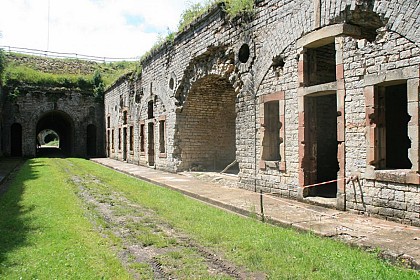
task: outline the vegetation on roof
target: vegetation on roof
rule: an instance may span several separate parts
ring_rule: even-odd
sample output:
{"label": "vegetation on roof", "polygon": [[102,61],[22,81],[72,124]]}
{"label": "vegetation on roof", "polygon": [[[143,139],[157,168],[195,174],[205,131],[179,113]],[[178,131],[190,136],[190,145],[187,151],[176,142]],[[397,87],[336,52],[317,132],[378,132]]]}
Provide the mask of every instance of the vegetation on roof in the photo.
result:
{"label": "vegetation on roof", "polygon": [[254,9],[254,0],[208,0],[204,3],[198,3],[192,4],[182,13],[180,21],[178,27],[178,31],[181,32],[185,30],[188,26],[198,18],[207,12],[212,6],[217,5],[223,3],[224,10],[228,14],[230,18],[235,18],[242,15],[253,13]]}
{"label": "vegetation on roof", "polygon": [[[90,92],[97,97],[102,92],[118,80],[118,78],[128,73],[135,72],[138,77],[141,73],[142,62],[154,52],[166,43],[174,41],[176,34],[185,31],[192,23],[211,9],[215,5],[221,5],[230,18],[235,18],[243,15],[252,14],[254,10],[254,0],[208,0],[203,3],[192,4],[182,13],[178,27],[178,31],[172,33],[169,29],[166,36],[160,36],[154,46],[146,53],[142,57],[139,62],[126,62],[128,61],[105,63],[100,63],[75,59],[60,59],[35,56],[12,53],[5,53],[0,48],[0,84],[9,89],[15,89],[20,86],[31,85],[31,86],[62,87]],[[102,81],[97,81],[99,77]]]}
{"label": "vegetation on roof", "polygon": [[74,59],[60,59],[34,56],[12,53],[5,54],[2,50],[0,53],[0,75],[2,71],[3,73],[1,81],[3,86],[7,89],[13,89],[16,93],[15,89],[21,87],[29,85],[32,86],[77,89],[85,92],[89,92],[100,99],[106,87],[112,84],[121,76],[136,69],[137,62],[125,62],[99,63]]}
{"label": "vegetation on roof", "polygon": [[216,5],[222,5],[223,9],[228,15],[230,19],[233,19],[244,15],[248,15],[253,14],[254,10],[254,0],[208,0],[203,3],[190,3],[189,7],[181,13],[181,18],[178,25],[178,30],[173,32],[168,29],[167,35],[160,35],[155,43],[149,51],[144,54],[140,60],[140,63],[150,56],[153,52],[162,47],[165,43],[169,43],[173,42],[175,38],[177,33],[180,33],[188,29],[189,26],[200,17],[205,14],[213,7]]}

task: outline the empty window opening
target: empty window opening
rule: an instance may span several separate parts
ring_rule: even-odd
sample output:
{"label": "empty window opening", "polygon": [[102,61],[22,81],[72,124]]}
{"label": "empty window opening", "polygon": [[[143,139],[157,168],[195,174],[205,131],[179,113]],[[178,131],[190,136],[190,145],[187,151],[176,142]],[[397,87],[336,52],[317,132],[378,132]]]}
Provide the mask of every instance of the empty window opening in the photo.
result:
{"label": "empty window opening", "polygon": [[280,129],[281,127],[279,111],[279,101],[272,101],[264,103],[264,131],[263,140],[262,159],[268,161],[280,161],[280,143],[281,145],[280,136]]}
{"label": "empty window opening", "polygon": [[[338,176],[339,166],[337,156],[338,149],[337,134],[337,107],[336,94],[330,94],[326,95],[305,97],[305,150],[304,165],[305,185],[310,185],[318,183],[323,183],[329,181],[337,180]],[[315,187],[308,188],[308,193],[304,194],[308,196],[336,197],[337,193],[337,182],[333,182]]]}
{"label": "empty window opening", "polygon": [[407,110],[407,86],[405,82],[404,84],[382,87],[378,87],[376,91],[377,109],[377,151],[378,155],[377,168],[382,169],[411,169],[412,165],[408,155],[408,151],[411,146],[411,142],[408,136],[408,123],[411,118]]}
{"label": "empty window opening", "polygon": [[108,116],[107,119],[107,128],[110,128],[110,116]]}
{"label": "empty window opening", "polygon": [[250,56],[250,49],[248,44],[244,44],[240,47],[239,51],[238,56],[240,62],[242,63],[246,63],[248,60]]}
{"label": "empty window opening", "polygon": [[114,139],[114,130],[112,130],[111,133],[111,147],[113,151],[115,149],[114,142],[115,144]]}
{"label": "empty window opening", "polygon": [[123,114],[123,124],[126,125],[128,121],[128,116],[127,111],[124,111]]}
{"label": "empty window opening", "polygon": [[129,143],[129,147],[130,151],[133,151],[134,149],[134,127],[132,126],[130,126],[129,135],[130,139]]}
{"label": "empty window opening", "polygon": [[174,88],[175,83],[174,78],[170,78],[169,85],[169,87],[172,91]]}
{"label": "empty window opening", "polygon": [[305,78],[305,85],[310,86],[332,82],[336,81],[336,59],[335,42],[316,48],[310,48],[306,49],[306,56],[304,76]]}
{"label": "empty window opening", "polygon": [[123,143],[122,142],[123,148],[122,146],[123,150],[122,152],[123,152],[122,156],[123,160],[127,160],[127,129],[125,126],[123,129],[123,133],[122,137]]}
{"label": "empty window opening", "polygon": [[124,100],[123,95],[120,95],[120,108],[123,108],[124,106]]}
{"label": "empty window opening", "polygon": [[165,143],[166,139],[165,130],[165,122],[166,121],[162,120],[160,121],[159,122],[159,152],[161,153],[165,153],[166,151]]}
{"label": "empty window opening", "polygon": [[155,123],[152,122],[148,123],[148,162],[149,166],[154,166],[155,162],[155,156],[154,131],[154,124]]}
{"label": "empty window opening", "polygon": [[154,117],[154,104],[153,100],[152,100],[148,102],[148,119],[153,119]]}
{"label": "empty window opening", "polygon": [[121,135],[122,131],[120,127],[118,130],[118,148],[121,152],[121,146],[122,148],[121,144],[122,146],[121,139]]}
{"label": "empty window opening", "polygon": [[140,152],[144,153],[145,151],[145,133],[144,135],[145,126],[146,125],[142,124],[140,126]]}

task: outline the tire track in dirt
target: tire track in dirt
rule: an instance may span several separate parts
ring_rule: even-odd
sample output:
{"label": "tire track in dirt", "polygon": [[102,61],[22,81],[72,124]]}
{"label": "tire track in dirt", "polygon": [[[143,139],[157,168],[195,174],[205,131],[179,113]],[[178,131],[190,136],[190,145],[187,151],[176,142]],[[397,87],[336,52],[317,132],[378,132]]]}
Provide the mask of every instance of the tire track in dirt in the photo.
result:
{"label": "tire track in dirt", "polygon": [[[66,161],[67,166],[60,164],[63,169],[69,176],[71,181],[77,188],[77,194],[84,204],[90,219],[106,239],[113,235],[120,240],[120,244],[114,246],[118,252],[118,256],[126,267],[136,279],[142,279],[144,275],[140,275],[133,267],[133,264],[148,264],[152,271],[154,279],[176,279],[170,268],[166,267],[159,262],[159,256],[187,248],[194,250],[202,257],[207,269],[209,276],[239,279],[265,279],[265,275],[261,273],[250,273],[243,269],[224,259],[222,254],[217,254],[207,247],[202,246],[187,235],[175,229],[170,225],[160,220],[154,211],[132,202],[122,194],[114,191],[107,185],[91,174],[81,175],[71,169],[73,164]],[[134,225],[147,229],[164,240],[172,240],[168,246],[156,246],[140,242],[138,238],[147,233],[141,230],[137,230]],[[102,221],[102,225],[98,224],[98,218]]]}

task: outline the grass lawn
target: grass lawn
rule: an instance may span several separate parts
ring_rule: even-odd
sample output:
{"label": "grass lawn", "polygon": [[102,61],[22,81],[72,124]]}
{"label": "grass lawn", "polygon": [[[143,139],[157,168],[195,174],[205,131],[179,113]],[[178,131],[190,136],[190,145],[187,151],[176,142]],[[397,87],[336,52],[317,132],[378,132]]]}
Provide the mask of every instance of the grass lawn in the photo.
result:
{"label": "grass lawn", "polygon": [[0,199],[0,279],[101,279],[131,278],[127,272],[109,248],[109,242],[100,236],[86,217],[83,209],[72,185],[63,171],[54,164],[55,159],[35,159],[27,161],[14,180],[9,189]]}
{"label": "grass lawn", "polygon": [[[44,279],[59,278],[95,279],[102,278],[122,279],[130,277],[128,271],[116,257],[112,247],[118,246],[125,247],[112,238],[101,235],[88,216],[89,208],[84,207],[82,201],[77,194],[79,190],[70,177],[77,176],[83,180],[85,186],[106,198],[117,192],[132,204],[138,205],[154,214],[156,218],[168,224],[176,230],[187,235],[200,245],[216,252],[232,263],[249,271],[264,273],[270,279],[419,279],[420,275],[414,271],[392,266],[376,258],[375,254],[364,252],[336,241],[273,226],[225,212],[188,198],[181,194],[143,182],[82,159],[32,159],[27,162],[14,181],[8,192],[0,198],[0,277],[16,279],[21,276],[25,279],[34,278]],[[179,279],[192,279],[190,264],[198,259],[189,248],[179,251],[173,251],[155,258],[162,266],[175,267],[170,273]],[[165,242],[163,237],[149,237],[147,241],[140,234],[138,238],[143,246],[153,246],[154,242],[162,247],[169,247],[177,242]],[[150,271],[150,267],[140,262],[137,267]],[[147,231],[148,234],[162,235],[156,231]],[[195,279],[212,278],[203,274]],[[105,202],[112,205],[116,202],[110,200]],[[129,210],[119,209],[121,213]]]}

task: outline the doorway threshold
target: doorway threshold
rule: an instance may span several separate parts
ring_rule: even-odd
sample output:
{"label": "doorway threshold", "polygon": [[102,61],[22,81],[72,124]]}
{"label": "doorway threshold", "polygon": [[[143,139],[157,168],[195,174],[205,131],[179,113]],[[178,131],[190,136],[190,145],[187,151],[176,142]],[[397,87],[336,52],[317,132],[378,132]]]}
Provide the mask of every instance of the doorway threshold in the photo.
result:
{"label": "doorway threshold", "polygon": [[309,204],[317,205],[320,206],[333,209],[336,209],[337,198],[315,197],[306,197],[302,200],[305,202]]}

